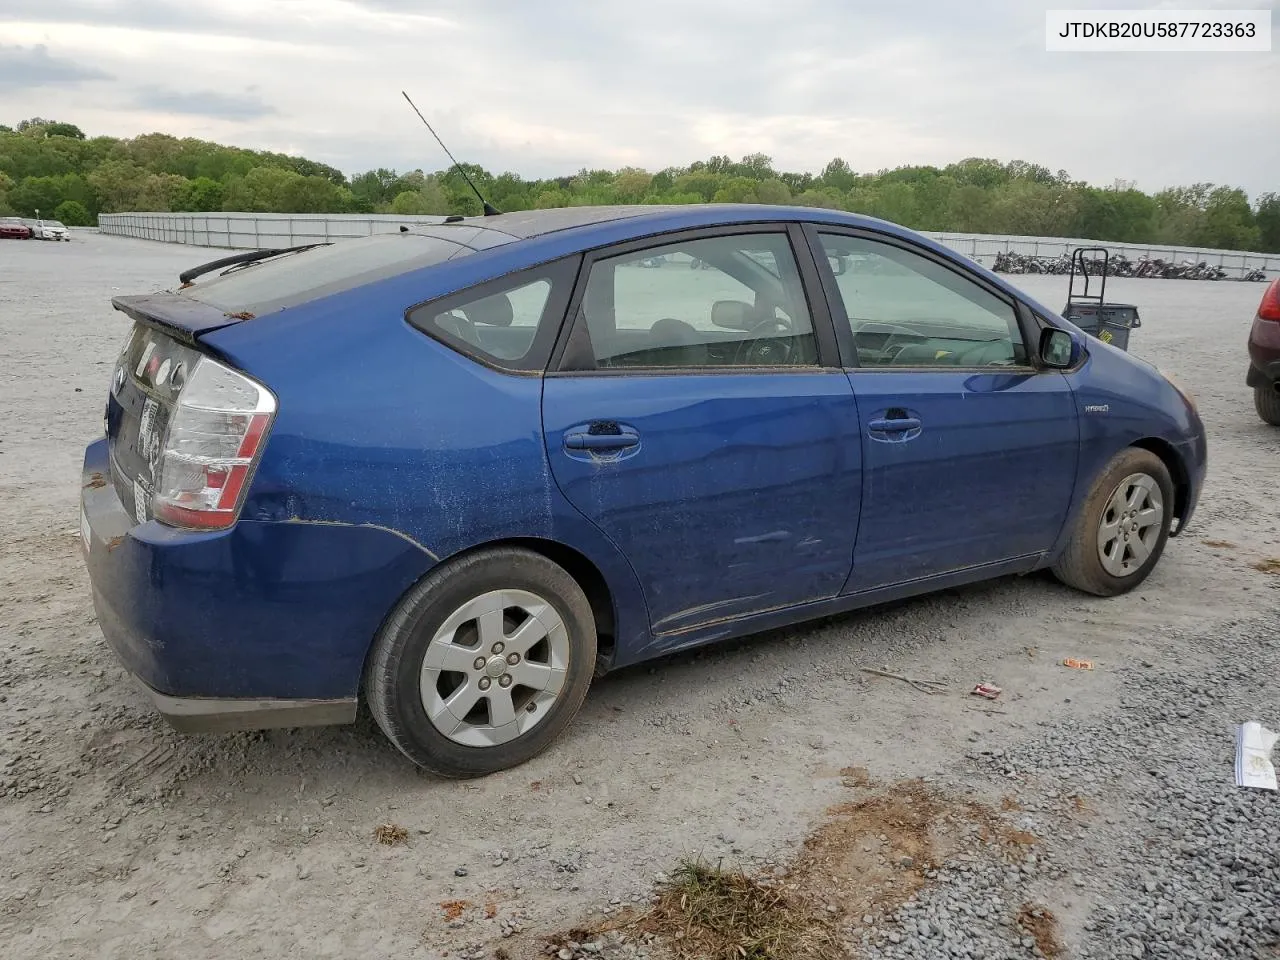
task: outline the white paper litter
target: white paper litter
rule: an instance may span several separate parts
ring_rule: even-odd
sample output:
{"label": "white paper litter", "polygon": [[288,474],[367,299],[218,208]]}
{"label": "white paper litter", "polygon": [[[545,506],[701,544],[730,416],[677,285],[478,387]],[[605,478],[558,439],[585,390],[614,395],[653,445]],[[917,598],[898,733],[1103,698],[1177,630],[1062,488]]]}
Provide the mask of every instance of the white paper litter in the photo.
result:
{"label": "white paper litter", "polygon": [[1257,722],[1248,722],[1237,727],[1237,738],[1235,768],[1236,786],[1273,790],[1278,790],[1276,771],[1270,759],[1270,755],[1280,735],[1267,729]]}

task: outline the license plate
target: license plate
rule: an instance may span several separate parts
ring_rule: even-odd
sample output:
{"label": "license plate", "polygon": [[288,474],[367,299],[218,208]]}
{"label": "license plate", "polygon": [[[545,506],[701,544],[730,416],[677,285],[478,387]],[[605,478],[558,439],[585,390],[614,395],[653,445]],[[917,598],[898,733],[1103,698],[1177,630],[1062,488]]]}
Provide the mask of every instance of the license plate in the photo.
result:
{"label": "license plate", "polygon": [[142,484],[136,479],[133,484],[133,488],[135,515],[137,523],[141,524],[147,521],[146,510],[146,491]]}
{"label": "license plate", "polygon": [[80,512],[80,532],[82,539],[82,544],[83,548],[86,553],[90,552],[91,544],[91,532],[86,513],[82,505]]}

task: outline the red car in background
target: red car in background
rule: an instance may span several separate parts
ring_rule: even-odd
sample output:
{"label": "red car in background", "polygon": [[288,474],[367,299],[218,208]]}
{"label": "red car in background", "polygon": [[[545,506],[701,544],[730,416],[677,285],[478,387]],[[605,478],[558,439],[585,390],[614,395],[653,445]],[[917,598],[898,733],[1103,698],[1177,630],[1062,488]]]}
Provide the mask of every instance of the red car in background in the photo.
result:
{"label": "red car in background", "polygon": [[17,219],[0,219],[0,239],[30,239],[32,236],[32,230]]}
{"label": "red car in background", "polygon": [[1255,404],[1259,417],[1268,424],[1280,427],[1280,277],[1270,283],[1264,293],[1251,329],[1248,345],[1250,364],[1246,384],[1254,389]]}

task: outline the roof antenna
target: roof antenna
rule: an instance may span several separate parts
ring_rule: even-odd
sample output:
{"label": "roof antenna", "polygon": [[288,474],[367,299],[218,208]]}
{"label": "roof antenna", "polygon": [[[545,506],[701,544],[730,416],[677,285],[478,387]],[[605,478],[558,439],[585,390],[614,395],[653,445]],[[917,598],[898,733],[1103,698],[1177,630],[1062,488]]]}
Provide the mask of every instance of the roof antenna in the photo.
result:
{"label": "roof antenna", "polygon": [[454,157],[423,115],[410,98],[406,92],[402,91],[402,95],[417,114],[429,131],[452,161],[455,167],[481,202],[484,216],[498,216],[500,212],[485,199],[459,162]]}

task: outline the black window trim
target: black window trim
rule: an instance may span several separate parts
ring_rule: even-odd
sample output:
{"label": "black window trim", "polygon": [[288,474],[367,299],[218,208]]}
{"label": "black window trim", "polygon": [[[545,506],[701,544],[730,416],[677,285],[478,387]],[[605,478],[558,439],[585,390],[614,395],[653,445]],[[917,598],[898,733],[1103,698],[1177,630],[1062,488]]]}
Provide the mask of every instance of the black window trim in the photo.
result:
{"label": "black window trim", "polygon": [[[510,272],[410,306],[404,312],[405,322],[420,332],[487,368],[510,375],[539,377],[543,375],[561,333],[567,306],[575,288],[582,262],[582,255],[577,253]],[[468,342],[423,320],[415,320],[415,315],[429,308],[432,317],[475,300],[520,288],[540,280],[547,280],[551,287],[528,352],[517,360],[504,360],[487,353]]]}
{"label": "black window trim", "polygon": [[[566,317],[547,369],[547,376],[563,377],[600,376],[651,376],[734,375],[768,373],[789,374],[840,373],[839,351],[827,297],[824,292],[812,250],[799,223],[786,221],[753,221],[674,230],[645,236],[589,250],[584,255]],[[762,233],[783,235],[791,248],[814,334],[818,357],[817,363],[808,365],[744,366],[671,366],[597,367],[587,325],[580,311],[592,267],[596,262],[646,250],[705,239]]]}
{"label": "black window trim", "polygon": [[[895,372],[947,371],[966,372],[982,371],[1041,372],[1045,369],[1038,361],[1039,330],[1033,336],[1029,335],[1034,326],[1028,309],[1022,301],[996,286],[964,264],[896,235],[869,229],[809,221],[804,224],[804,233],[818,270],[824,292],[830,304],[830,315],[844,368],[849,371],[866,369],[878,372]],[[837,281],[828,261],[820,235],[825,233],[841,235],[890,245],[919,256],[945,268],[976,285],[1012,308],[1028,359],[1027,363],[1000,367],[986,366],[961,367],[924,365],[879,366],[864,368],[859,364],[851,327]]]}

